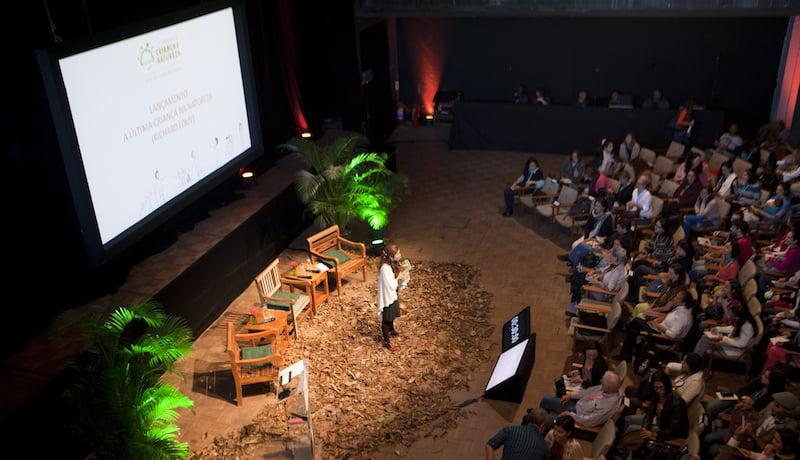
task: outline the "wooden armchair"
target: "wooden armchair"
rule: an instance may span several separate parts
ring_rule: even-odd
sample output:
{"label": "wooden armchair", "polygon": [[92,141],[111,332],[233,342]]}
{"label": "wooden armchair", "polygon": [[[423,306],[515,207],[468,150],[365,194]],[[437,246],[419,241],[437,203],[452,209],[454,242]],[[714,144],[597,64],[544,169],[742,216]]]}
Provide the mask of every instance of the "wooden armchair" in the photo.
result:
{"label": "wooden armchair", "polygon": [[549,177],[545,179],[544,184],[541,188],[539,194],[529,193],[529,191],[533,192],[535,187],[526,188],[522,189],[518,189],[518,193],[515,200],[518,208],[519,215],[524,216],[526,208],[532,208],[535,215],[535,207],[538,201],[537,197],[544,195],[557,195],[560,187],[559,183],[555,180]]}
{"label": "wooden armchair", "polygon": [[352,273],[362,270],[363,281],[367,282],[366,249],[364,244],[348,240],[342,237],[338,226],[334,225],[312,236],[307,238],[308,250],[313,263],[320,261],[332,270],[337,280],[337,289],[338,295],[342,294],[342,278]]}
{"label": "wooden armchair", "polygon": [[[231,369],[236,389],[236,404],[241,406],[243,397],[241,386],[258,383],[272,382],[276,389],[280,368],[283,364],[282,355],[283,351],[274,331],[268,331],[253,333],[236,334],[233,322],[229,322],[227,329],[227,348],[230,358]],[[259,344],[261,340],[271,336],[276,339],[271,344]],[[239,346],[240,341],[249,343],[249,346]]]}
{"label": "wooden armchair", "polygon": [[[290,312],[295,334],[298,335],[298,323],[310,313],[313,313],[313,306],[310,302],[310,294],[311,284],[304,280],[294,280],[281,277],[278,271],[279,258],[274,260],[254,279],[260,299],[262,307]],[[284,286],[289,286],[289,292],[280,289]],[[302,292],[296,293],[295,288]]]}
{"label": "wooden armchair", "polygon": [[619,291],[608,291],[597,286],[583,285],[584,293],[595,292],[614,296],[610,302],[592,299],[588,295],[581,299],[577,306],[578,312],[583,311],[605,315],[605,327],[600,327],[582,323],[579,317],[572,318],[568,334],[573,336],[574,341],[605,340],[606,350],[611,350],[613,346],[613,332],[621,316],[622,310],[622,305],[628,294],[628,283],[625,281]]}
{"label": "wooden armchair", "polygon": [[576,201],[578,197],[578,191],[568,186],[562,186],[555,201],[542,203],[536,206],[536,214],[549,220],[553,226],[553,230],[555,227],[555,216],[562,212],[566,212]]}

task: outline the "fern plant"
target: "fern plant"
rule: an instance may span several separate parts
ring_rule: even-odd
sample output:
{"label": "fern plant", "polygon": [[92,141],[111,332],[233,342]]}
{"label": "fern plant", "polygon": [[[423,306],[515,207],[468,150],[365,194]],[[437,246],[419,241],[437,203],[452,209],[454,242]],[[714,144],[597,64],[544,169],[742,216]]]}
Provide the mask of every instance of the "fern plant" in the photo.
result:
{"label": "fern plant", "polygon": [[363,138],[357,134],[336,139],[328,146],[320,147],[314,142],[301,138],[293,138],[279,147],[293,152],[310,166],[309,170],[300,171],[295,179],[295,186],[299,199],[307,206],[307,210],[313,215],[318,226],[325,227],[336,224],[344,231],[350,218],[356,217],[368,223],[370,227],[376,230],[383,228],[388,222],[389,212],[396,207],[401,197],[409,191],[407,178],[390,170],[387,166],[388,154],[363,151]]}
{"label": "fern plant", "polygon": [[177,373],[172,369],[175,362],[190,353],[192,344],[191,332],[182,319],[167,315],[158,303],[138,301],[129,306],[116,308],[105,321],[96,316],[86,324],[92,342],[88,350],[72,368],[74,379],[65,396],[79,408],[78,433],[99,457],[126,459],[168,459],[189,457],[189,445],[177,441],[179,429],[174,422],[179,416],[177,408],[193,408],[193,401],[171,385],[160,381],[165,372]]}

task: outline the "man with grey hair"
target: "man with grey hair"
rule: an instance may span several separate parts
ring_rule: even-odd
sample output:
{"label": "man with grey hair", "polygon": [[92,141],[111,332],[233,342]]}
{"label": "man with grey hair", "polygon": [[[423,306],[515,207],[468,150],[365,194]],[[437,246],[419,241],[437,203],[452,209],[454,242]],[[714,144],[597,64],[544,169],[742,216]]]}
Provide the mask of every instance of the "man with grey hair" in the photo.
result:
{"label": "man with grey hair", "polygon": [[503,428],[488,441],[485,447],[486,460],[495,460],[495,451],[503,445],[502,460],[530,459],[539,460],[546,460],[549,453],[548,448],[543,436],[547,426],[548,415],[545,410],[539,408],[528,411],[521,425],[509,426]]}
{"label": "man with grey hair", "polygon": [[541,408],[560,415],[569,415],[573,417],[576,423],[588,427],[595,427],[603,425],[614,413],[619,407],[622,400],[622,396],[619,391],[620,385],[620,377],[612,371],[608,371],[602,377],[601,384],[573,392],[569,392],[559,399],[558,397],[543,397],[540,403]]}

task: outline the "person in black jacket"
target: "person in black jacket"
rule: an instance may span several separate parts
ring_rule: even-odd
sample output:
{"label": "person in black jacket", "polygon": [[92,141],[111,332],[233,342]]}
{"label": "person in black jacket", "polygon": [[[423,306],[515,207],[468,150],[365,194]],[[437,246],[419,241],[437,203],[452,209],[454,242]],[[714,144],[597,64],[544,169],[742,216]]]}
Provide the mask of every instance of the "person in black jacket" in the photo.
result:
{"label": "person in black jacket", "polygon": [[624,440],[625,447],[639,452],[633,455],[635,459],[639,457],[657,444],[665,441],[687,437],[689,429],[688,409],[685,402],[678,392],[674,391],[671,379],[665,372],[659,369],[652,377],[649,388],[650,404],[645,413],[640,415],[632,415],[625,417]]}

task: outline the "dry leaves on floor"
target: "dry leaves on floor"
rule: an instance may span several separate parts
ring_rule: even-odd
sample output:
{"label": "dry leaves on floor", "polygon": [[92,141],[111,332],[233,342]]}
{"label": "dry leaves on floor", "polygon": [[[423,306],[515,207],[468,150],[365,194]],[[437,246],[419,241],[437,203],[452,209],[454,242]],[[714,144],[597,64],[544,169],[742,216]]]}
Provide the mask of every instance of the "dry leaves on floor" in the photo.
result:
{"label": "dry leaves on floor", "polygon": [[[371,272],[368,283],[357,281],[356,275],[349,277],[341,298],[335,295],[319,308],[315,319],[300,323],[300,340],[294,340],[284,359],[285,364],[308,358],[311,410],[317,449],[324,458],[367,457],[382,447],[401,444],[407,446],[422,436],[439,436],[455,425],[459,414],[458,404],[449,397],[453,389],[469,388],[471,372],[479,362],[488,361],[492,332],[488,319],[492,295],[479,287],[479,270],[462,263],[416,263],[407,289],[400,291],[402,316],[395,321],[395,328],[405,335],[392,340],[399,350],[392,352],[382,347],[379,318],[375,304],[376,290],[375,269]],[[213,447],[193,455],[197,458],[235,458],[247,444],[287,438],[285,411],[269,397],[266,406],[258,421],[223,439],[216,439]],[[370,267],[376,267],[377,261],[372,259]]]}

